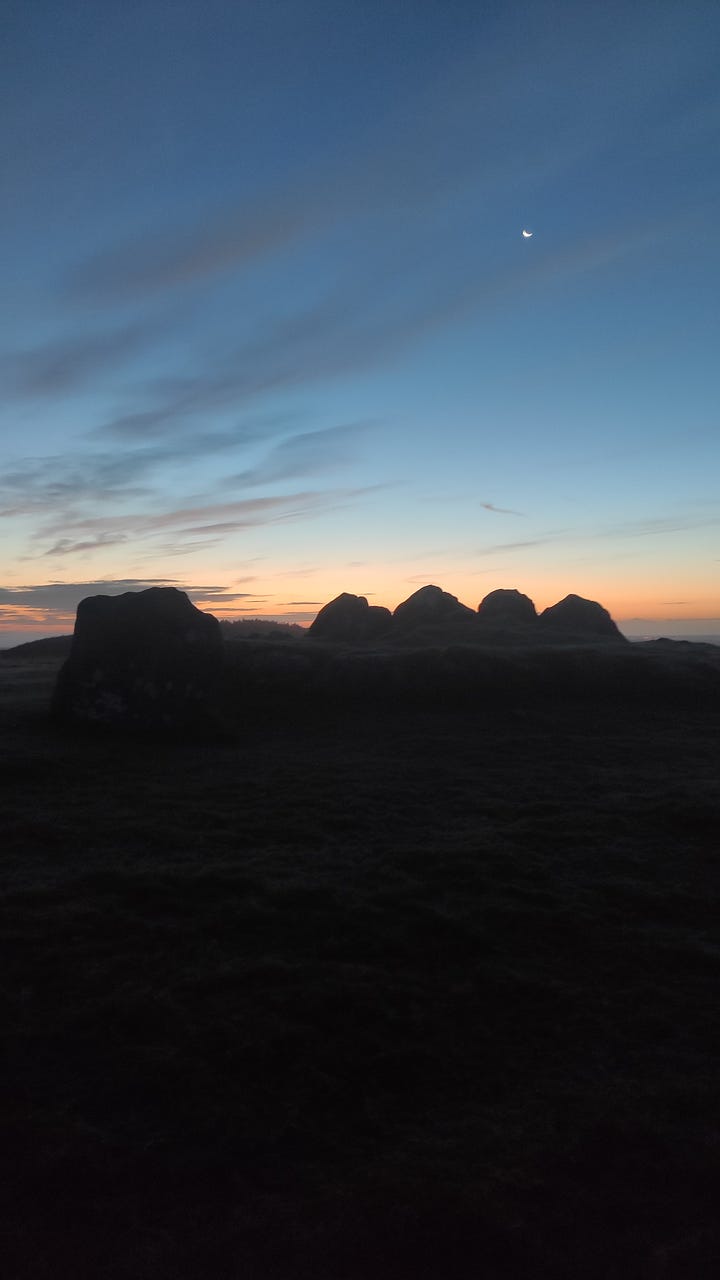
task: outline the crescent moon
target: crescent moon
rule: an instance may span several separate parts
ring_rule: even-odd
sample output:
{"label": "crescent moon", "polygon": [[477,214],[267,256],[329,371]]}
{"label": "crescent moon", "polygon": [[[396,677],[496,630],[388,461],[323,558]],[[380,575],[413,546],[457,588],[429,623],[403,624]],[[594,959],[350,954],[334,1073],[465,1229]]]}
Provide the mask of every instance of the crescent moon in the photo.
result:
{"label": "crescent moon", "polygon": [[531,231],[530,231],[523,229],[522,232],[522,236],[525,238],[530,238],[535,234]]}

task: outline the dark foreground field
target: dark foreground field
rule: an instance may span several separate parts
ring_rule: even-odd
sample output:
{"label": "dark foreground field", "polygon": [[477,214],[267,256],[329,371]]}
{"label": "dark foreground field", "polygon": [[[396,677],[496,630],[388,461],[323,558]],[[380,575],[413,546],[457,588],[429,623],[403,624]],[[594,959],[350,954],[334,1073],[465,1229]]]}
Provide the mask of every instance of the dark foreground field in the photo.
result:
{"label": "dark foreground field", "polygon": [[3,1280],[200,1280],[366,1280],[542,1278],[641,1280],[719,1275],[718,880],[720,812],[718,706],[597,698],[591,708],[547,697],[526,710],[440,710],[255,716],[238,743],[195,746],[67,735],[49,725],[45,711],[58,663],[6,658],[0,664],[3,911],[2,1267]]}

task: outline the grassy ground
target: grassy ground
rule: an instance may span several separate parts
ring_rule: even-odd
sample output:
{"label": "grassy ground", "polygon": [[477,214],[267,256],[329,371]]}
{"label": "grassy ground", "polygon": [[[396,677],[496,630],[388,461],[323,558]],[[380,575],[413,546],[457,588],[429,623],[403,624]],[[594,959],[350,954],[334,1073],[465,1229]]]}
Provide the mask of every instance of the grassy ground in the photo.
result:
{"label": "grassy ground", "polygon": [[278,717],[229,745],[147,744],[62,734],[44,716],[57,664],[3,659],[0,676],[4,1080],[2,1088],[3,1276],[10,1280],[100,1277],[104,1280],[245,1280],[553,1277],[637,1280],[717,1275],[720,1101],[717,1083],[719,740],[717,712],[700,707],[535,705],[529,713],[429,712]]}

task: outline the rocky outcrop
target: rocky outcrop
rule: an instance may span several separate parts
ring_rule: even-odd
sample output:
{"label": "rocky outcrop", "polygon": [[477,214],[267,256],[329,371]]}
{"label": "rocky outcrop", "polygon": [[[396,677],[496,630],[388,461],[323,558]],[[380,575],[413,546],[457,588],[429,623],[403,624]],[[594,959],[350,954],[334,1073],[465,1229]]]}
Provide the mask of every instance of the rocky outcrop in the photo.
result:
{"label": "rocky outcrop", "polygon": [[217,619],[195,608],[187,596],[176,588],[153,588],[137,593],[130,592],[114,597],[100,595],[84,599],[78,606],[71,653],[59,674],[53,701],[53,714],[60,722],[105,725],[124,729],[162,731],[207,729],[213,722],[224,647]]}
{"label": "rocky outcrop", "polygon": [[516,589],[495,589],[483,599],[476,612],[436,585],[427,585],[416,591],[390,614],[388,609],[370,606],[364,597],[343,593],[322,608],[308,630],[311,637],[352,644],[365,641],[397,641],[401,646],[449,643],[531,647],[613,640],[626,641],[606,609],[596,602],[571,594],[538,616],[533,600]]}
{"label": "rocky outcrop", "polygon": [[489,593],[478,607],[478,621],[489,627],[506,630],[524,629],[537,623],[537,613],[533,601],[516,589],[498,589]]}
{"label": "rocky outcrop", "polygon": [[544,610],[539,619],[540,626],[546,631],[571,640],[625,640],[607,610],[597,602],[585,599],[574,594],[570,594],[556,604]]}
{"label": "rocky outcrop", "polygon": [[463,626],[473,621],[475,617],[473,610],[460,603],[457,598],[433,585],[427,585],[415,592],[405,601],[398,605],[393,614],[393,624],[395,629],[406,631],[429,628],[435,630],[439,628],[450,628],[454,630],[458,625]]}
{"label": "rocky outcrop", "polygon": [[366,598],[348,593],[342,593],[322,608],[308,630],[309,634],[315,638],[333,641],[354,643],[372,640],[380,637],[388,631],[392,622],[392,615],[387,608],[369,605]]}

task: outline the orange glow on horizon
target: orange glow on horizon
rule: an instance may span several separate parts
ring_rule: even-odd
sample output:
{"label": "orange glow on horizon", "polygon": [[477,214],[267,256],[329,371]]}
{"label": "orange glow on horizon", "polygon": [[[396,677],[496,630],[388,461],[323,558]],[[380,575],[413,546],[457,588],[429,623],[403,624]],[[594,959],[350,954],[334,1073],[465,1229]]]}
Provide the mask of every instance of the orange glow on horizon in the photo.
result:
{"label": "orange glow on horizon", "polygon": [[4,603],[0,617],[0,632],[42,630],[44,635],[50,632],[65,633],[73,630],[75,622],[75,611],[42,609],[21,605],[13,605]]}
{"label": "orange glow on horizon", "polygon": [[[680,583],[659,577],[654,581],[634,582],[629,573],[615,575],[589,567],[587,572],[580,571],[546,574],[524,580],[520,574],[496,569],[445,574],[438,566],[428,572],[397,573],[398,566],[350,566],[337,568],[332,574],[318,568],[308,572],[299,591],[298,578],[279,569],[254,583],[258,592],[233,598],[237,580],[227,582],[228,600],[224,601],[217,586],[204,597],[201,590],[191,591],[197,607],[223,620],[277,619],[307,627],[324,605],[344,591],[366,597],[370,604],[394,609],[422,586],[435,583],[475,611],[484,597],[497,588],[515,588],[532,599],[538,613],[572,593],[600,602],[617,622],[709,622],[715,631],[720,617],[720,593],[708,589],[707,581],[692,581],[691,577]],[[75,609],[12,603],[6,599],[0,606],[0,636],[9,633],[33,635],[68,634],[74,630]],[[216,583],[227,575],[207,574]],[[107,583],[109,593],[114,594],[112,581]]]}

